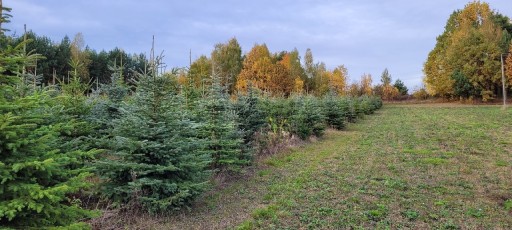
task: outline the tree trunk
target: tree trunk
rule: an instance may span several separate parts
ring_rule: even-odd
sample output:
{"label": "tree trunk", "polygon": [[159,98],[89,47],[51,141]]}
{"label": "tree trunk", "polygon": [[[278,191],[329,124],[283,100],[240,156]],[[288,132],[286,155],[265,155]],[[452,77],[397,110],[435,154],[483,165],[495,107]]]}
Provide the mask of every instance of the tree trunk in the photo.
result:
{"label": "tree trunk", "polygon": [[0,0],[0,36],[3,35],[2,25],[3,19],[3,5],[2,0]]}

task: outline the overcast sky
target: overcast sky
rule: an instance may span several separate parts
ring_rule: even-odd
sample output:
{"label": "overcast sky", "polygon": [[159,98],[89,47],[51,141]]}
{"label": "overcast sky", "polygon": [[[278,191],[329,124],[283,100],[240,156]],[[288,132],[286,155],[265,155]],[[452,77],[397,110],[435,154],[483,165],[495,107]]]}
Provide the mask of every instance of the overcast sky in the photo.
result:
{"label": "overcast sky", "polygon": [[[315,61],[324,62],[330,70],[341,64],[347,66],[351,80],[358,80],[363,73],[370,73],[377,84],[384,68],[388,68],[393,80],[402,79],[410,89],[421,84],[423,64],[429,51],[433,49],[436,37],[442,33],[447,19],[454,10],[463,8],[469,1],[461,0],[436,0],[422,1],[400,0],[316,0],[269,0],[249,1],[225,0],[208,1],[190,0],[69,0],[3,0],[4,6],[12,7],[13,20],[7,27],[17,34],[22,34],[24,24],[39,35],[45,35],[58,42],[67,34],[71,39],[76,33],[81,32],[87,45],[96,50],[109,50],[119,47],[130,53],[149,53],[153,34],[157,51],[164,51],[165,61],[168,67],[188,67],[190,49],[193,60],[203,54],[209,55],[216,43],[225,42],[235,36],[246,54],[255,43],[266,43],[271,52],[289,51],[297,47],[302,57],[308,47],[312,50]],[[510,0],[491,0],[487,1],[492,8],[507,16],[512,17],[512,4]]]}

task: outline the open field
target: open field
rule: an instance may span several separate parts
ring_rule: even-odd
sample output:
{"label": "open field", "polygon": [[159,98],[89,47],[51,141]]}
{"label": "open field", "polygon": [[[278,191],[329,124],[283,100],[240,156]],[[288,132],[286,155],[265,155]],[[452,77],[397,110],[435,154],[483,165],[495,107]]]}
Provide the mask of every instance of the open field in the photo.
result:
{"label": "open field", "polygon": [[153,220],[158,222],[145,227],[180,229],[284,229],[408,228],[421,229],[429,228],[452,229],[512,229],[512,109],[504,111],[497,106],[459,106],[451,104],[429,105],[386,105],[374,115],[366,117],[357,124],[352,124],[343,132],[331,131],[321,140],[263,160],[252,177],[235,183],[219,191],[211,192],[199,201],[191,212],[185,212],[176,217]]}

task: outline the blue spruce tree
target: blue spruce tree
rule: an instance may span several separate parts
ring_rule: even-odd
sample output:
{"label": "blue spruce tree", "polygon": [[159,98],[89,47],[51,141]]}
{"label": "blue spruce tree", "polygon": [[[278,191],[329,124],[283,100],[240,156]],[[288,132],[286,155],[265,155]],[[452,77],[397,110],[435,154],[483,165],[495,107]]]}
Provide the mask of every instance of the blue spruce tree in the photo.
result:
{"label": "blue spruce tree", "polygon": [[132,102],[120,108],[120,117],[114,121],[113,138],[108,156],[96,165],[105,182],[104,191],[107,196],[118,202],[141,205],[148,211],[152,213],[161,213],[176,210],[192,201],[207,185],[210,172],[206,169],[210,161],[210,156],[204,150],[204,141],[197,138],[197,132],[200,125],[189,119],[189,113],[184,107],[182,98],[173,91],[175,87],[172,80],[167,76],[157,75],[155,70],[150,74],[140,74],[138,83],[137,91],[133,97]]}
{"label": "blue spruce tree", "polygon": [[208,95],[202,104],[202,116],[204,120],[204,125],[201,129],[201,136],[207,139],[207,151],[209,151],[212,157],[211,168],[215,170],[228,171],[235,171],[239,170],[241,166],[250,164],[249,157],[242,152],[242,145],[243,141],[241,137],[242,136],[238,128],[237,119],[237,115],[226,91],[221,85],[219,76],[212,76],[212,84],[209,89]]}

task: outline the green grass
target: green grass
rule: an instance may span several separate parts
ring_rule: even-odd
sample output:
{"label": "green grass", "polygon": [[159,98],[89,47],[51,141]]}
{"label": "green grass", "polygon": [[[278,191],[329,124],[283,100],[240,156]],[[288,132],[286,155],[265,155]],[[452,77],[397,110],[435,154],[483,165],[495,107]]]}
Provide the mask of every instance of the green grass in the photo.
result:
{"label": "green grass", "polygon": [[201,198],[191,211],[186,211],[176,216],[161,219],[156,228],[193,229],[353,229],[368,228],[372,229],[401,228],[428,229],[512,229],[512,110],[503,111],[494,106],[433,105],[387,105],[374,115],[365,117],[356,124],[350,124],[345,132],[328,131],[324,139],[269,158],[260,162],[260,169],[250,177],[238,181],[220,190],[213,191]]}

